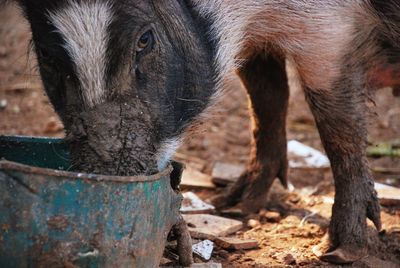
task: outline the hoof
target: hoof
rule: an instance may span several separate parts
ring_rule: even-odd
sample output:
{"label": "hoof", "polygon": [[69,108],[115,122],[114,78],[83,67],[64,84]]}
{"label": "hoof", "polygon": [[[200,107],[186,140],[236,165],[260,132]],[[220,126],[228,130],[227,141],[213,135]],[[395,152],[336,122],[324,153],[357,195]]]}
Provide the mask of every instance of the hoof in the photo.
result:
{"label": "hoof", "polygon": [[320,258],[322,261],[331,263],[336,264],[349,264],[355,262],[359,260],[367,255],[367,253],[365,249],[357,250],[352,249],[352,250],[347,249],[343,249],[339,247],[339,248],[336,249],[332,251],[326,253],[321,256]]}
{"label": "hoof", "polygon": [[347,246],[346,249],[339,247],[335,249],[332,249],[330,243],[327,233],[322,239],[320,244],[312,248],[313,253],[322,261],[331,263],[336,264],[349,264],[355,262],[359,260],[367,255],[367,249],[358,249],[360,250],[353,249],[349,250]]}

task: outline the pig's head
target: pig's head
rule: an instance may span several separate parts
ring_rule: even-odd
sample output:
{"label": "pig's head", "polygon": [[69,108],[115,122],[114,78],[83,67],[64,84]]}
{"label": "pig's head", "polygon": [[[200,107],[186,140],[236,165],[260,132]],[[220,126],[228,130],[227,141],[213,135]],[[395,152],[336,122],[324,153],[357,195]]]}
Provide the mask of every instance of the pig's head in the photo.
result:
{"label": "pig's head", "polygon": [[73,170],[105,174],[120,175],[148,174],[164,168],[179,144],[183,133],[207,106],[213,94],[215,74],[212,67],[213,50],[209,42],[204,39],[204,29],[183,2],[179,0],[19,0],[32,29],[34,46],[36,51],[42,78],[47,94],[64,124],[71,147]]}

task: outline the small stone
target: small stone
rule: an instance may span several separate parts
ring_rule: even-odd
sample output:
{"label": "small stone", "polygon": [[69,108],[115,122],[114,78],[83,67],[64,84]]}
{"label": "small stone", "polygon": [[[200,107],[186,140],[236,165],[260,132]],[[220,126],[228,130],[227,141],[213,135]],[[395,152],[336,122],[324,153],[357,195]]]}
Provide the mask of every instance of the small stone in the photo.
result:
{"label": "small stone", "polygon": [[254,219],[250,219],[247,224],[249,227],[253,228],[257,227],[261,225],[259,221]]}
{"label": "small stone", "polygon": [[272,222],[276,223],[280,221],[281,220],[281,216],[280,213],[272,211],[268,211],[264,209],[262,209],[259,214],[261,217],[265,218],[268,222]]}
{"label": "small stone", "polygon": [[250,262],[256,260],[254,258],[250,257],[246,257],[242,260],[245,262]]}
{"label": "small stone", "polygon": [[233,249],[238,250],[242,249],[244,250],[253,249],[258,247],[258,243],[256,240],[252,239],[240,239],[232,237],[218,237],[215,241],[217,245],[223,248],[228,249]]}
{"label": "small stone", "polygon": [[297,204],[301,199],[299,195],[295,194],[291,194],[289,198],[288,197],[288,201],[294,204]]}
{"label": "small stone", "polygon": [[6,99],[1,99],[0,102],[0,110],[3,110],[7,107],[8,103]]}
{"label": "small stone", "polygon": [[12,109],[15,114],[16,112],[16,114],[20,113],[21,110],[19,106],[18,105],[14,105]]}
{"label": "small stone", "polygon": [[214,248],[214,244],[212,241],[208,240],[205,240],[201,242],[193,245],[192,247],[193,253],[197,255],[206,261],[210,260]]}
{"label": "small stone", "polygon": [[296,264],[296,260],[294,256],[293,255],[289,253],[289,254],[284,255],[282,259],[282,262],[287,265],[292,265]]}
{"label": "small stone", "polygon": [[56,118],[52,117],[48,122],[45,127],[44,132],[47,133],[56,133],[61,131],[65,128],[63,126]]}

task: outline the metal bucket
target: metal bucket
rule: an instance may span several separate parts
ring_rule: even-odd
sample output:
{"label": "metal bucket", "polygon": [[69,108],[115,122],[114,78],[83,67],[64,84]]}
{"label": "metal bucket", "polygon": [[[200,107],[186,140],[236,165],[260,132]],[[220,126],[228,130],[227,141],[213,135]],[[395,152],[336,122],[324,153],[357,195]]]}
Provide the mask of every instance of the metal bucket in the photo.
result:
{"label": "metal bucket", "polygon": [[8,159],[0,161],[0,267],[158,267],[169,231],[179,218],[181,195],[172,190],[170,176],[173,168],[169,167],[163,172],[150,176],[117,177],[68,172],[68,155],[64,141],[58,139],[10,137],[0,137],[0,158]]}

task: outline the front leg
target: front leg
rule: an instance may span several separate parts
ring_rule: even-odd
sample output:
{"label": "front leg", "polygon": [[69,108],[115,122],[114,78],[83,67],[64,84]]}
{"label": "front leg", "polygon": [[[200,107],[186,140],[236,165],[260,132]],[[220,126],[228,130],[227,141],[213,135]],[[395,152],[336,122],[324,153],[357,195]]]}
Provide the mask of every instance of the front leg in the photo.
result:
{"label": "front leg", "polygon": [[239,75],[248,93],[252,110],[253,128],[253,141],[251,155],[251,159],[246,173],[242,175],[236,183],[230,187],[227,193],[214,200],[214,204],[218,207],[234,204],[241,201],[243,211],[248,212],[256,211],[266,205],[268,191],[275,178],[279,178],[283,185],[286,186],[287,172],[287,148],[285,124],[288,105],[289,89],[285,66],[285,59],[276,55],[265,55],[261,54],[250,58],[246,64],[239,71]]}
{"label": "front leg", "polygon": [[374,181],[368,166],[366,155],[367,137],[367,111],[365,95],[362,87],[355,85],[351,78],[341,77],[334,88],[327,90],[306,89],[306,97],[316,121],[323,144],[331,163],[336,189],[335,200],[332,210],[332,217],[329,230],[331,247],[326,254],[322,256],[322,260],[337,263],[351,263],[366,255],[367,235],[367,226],[366,221],[367,217],[373,221],[377,229],[381,229],[380,214],[380,207],[374,187]]}

